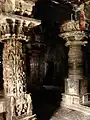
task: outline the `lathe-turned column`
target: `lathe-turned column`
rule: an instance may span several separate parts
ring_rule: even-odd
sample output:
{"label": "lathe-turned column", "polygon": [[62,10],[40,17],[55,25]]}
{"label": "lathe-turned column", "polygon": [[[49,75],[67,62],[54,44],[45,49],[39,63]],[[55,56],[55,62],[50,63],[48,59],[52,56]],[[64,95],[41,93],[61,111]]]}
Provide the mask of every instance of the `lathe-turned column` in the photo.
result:
{"label": "lathe-turned column", "polygon": [[76,96],[81,95],[85,95],[83,94],[87,93],[87,81],[83,75],[83,58],[82,45],[86,44],[81,41],[76,41],[75,38],[73,38],[74,40],[69,43],[68,45],[69,49],[68,58],[68,67],[69,65],[68,79],[64,82],[66,82],[66,86],[65,86],[66,88],[65,93],[73,95],[78,95]]}
{"label": "lathe-turned column", "polygon": [[71,32],[62,33],[61,35],[66,41],[67,39],[66,46],[70,47],[69,48],[68,57],[68,64],[69,68],[68,73],[68,77],[65,81],[65,94],[63,94],[62,101],[63,99],[62,103],[65,103],[70,105],[73,104],[80,104],[82,102],[88,101],[88,97],[87,96],[82,99],[83,97],[83,95],[87,94],[88,86],[86,78],[84,77],[83,70],[83,55],[82,46],[86,44],[88,42],[84,40],[84,38],[85,34],[83,32],[79,31],[69,31]]}

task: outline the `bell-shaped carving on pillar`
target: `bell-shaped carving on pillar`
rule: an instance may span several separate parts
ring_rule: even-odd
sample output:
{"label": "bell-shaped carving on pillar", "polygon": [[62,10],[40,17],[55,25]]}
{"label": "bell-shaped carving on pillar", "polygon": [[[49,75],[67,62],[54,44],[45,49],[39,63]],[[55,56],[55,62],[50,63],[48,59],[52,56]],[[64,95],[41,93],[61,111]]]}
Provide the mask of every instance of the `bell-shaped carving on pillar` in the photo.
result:
{"label": "bell-shaped carving on pillar", "polygon": [[23,21],[22,26],[22,31],[23,35],[24,35],[26,23],[27,22]]}
{"label": "bell-shaped carving on pillar", "polygon": [[10,32],[9,26],[10,25],[6,24],[6,29],[5,27],[6,31],[6,34],[9,34]]}
{"label": "bell-shaped carving on pillar", "polygon": [[5,29],[4,25],[2,25],[1,32],[2,35],[5,35]]}
{"label": "bell-shaped carving on pillar", "polygon": [[19,35],[21,31],[20,30],[20,22],[21,24],[20,20],[15,20],[15,24],[14,29],[15,35],[18,36]]}
{"label": "bell-shaped carving on pillar", "polygon": [[10,33],[11,37],[14,33],[14,31],[13,20],[12,19],[6,19],[7,22],[9,26]]}
{"label": "bell-shaped carving on pillar", "polygon": [[26,23],[26,21],[23,21],[22,25],[22,29],[23,35],[28,36],[28,27]]}

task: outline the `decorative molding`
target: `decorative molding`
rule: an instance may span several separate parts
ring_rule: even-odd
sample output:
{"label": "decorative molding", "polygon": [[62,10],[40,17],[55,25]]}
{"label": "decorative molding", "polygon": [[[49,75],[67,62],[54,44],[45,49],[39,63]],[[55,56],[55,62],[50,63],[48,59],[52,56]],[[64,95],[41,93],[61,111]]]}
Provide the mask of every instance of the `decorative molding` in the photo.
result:
{"label": "decorative molding", "polygon": [[16,38],[17,41],[17,39],[20,40],[28,40],[30,37],[30,32],[32,28],[42,23],[39,21],[33,20],[35,19],[31,19],[25,20],[27,19],[18,18],[18,16],[7,16],[9,17],[2,15],[1,16],[2,19],[0,21],[0,40],[2,43],[4,39],[4,42],[6,40]]}

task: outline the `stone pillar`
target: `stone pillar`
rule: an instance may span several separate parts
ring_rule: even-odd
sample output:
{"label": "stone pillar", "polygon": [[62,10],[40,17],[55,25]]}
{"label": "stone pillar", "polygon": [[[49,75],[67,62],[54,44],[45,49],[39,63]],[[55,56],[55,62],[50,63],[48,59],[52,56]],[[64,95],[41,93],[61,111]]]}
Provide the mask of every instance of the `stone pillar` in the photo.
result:
{"label": "stone pillar", "polygon": [[[65,26],[64,24],[64,31],[65,29],[64,33],[61,33],[60,36],[64,38],[66,40],[67,40],[66,44],[69,48],[68,57],[68,67],[69,65],[68,79],[65,80],[65,94],[63,94],[62,100],[64,101],[62,102],[70,105],[75,104],[80,104],[82,101],[82,96],[87,93],[88,88],[87,84],[87,80],[85,78],[83,74],[83,58],[82,45],[84,45],[88,42],[84,40],[85,34],[79,30],[78,31],[76,26],[76,28],[74,28],[75,23],[73,22],[69,22],[68,24],[67,22]],[[88,101],[88,98],[86,97],[83,102]],[[75,29],[76,29],[76,30],[72,30]]]}
{"label": "stone pillar", "polygon": [[83,58],[82,45],[86,44],[78,39],[78,41],[73,38],[73,42],[72,40],[70,44],[68,44],[69,49],[68,58],[68,62],[69,70],[67,82],[67,88],[65,92],[65,93],[73,95],[85,95],[83,94],[87,93],[87,79],[86,81],[83,75]]}
{"label": "stone pillar", "polygon": [[[3,53],[3,74],[4,84],[4,88],[6,99],[7,113],[6,120],[17,120],[15,119],[25,120],[23,119],[27,120],[31,119],[35,120],[35,116],[32,115],[32,102],[30,94],[27,94],[26,83],[26,72],[25,55],[23,47],[24,40],[20,39],[19,35],[20,29],[17,27],[20,27],[20,25],[19,21],[15,21],[15,24],[11,19],[7,20],[7,21],[9,25],[10,35],[8,38],[3,40],[4,44]],[[18,32],[15,32],[16,30]],[[15,33],[15,36],[14,34]]]}

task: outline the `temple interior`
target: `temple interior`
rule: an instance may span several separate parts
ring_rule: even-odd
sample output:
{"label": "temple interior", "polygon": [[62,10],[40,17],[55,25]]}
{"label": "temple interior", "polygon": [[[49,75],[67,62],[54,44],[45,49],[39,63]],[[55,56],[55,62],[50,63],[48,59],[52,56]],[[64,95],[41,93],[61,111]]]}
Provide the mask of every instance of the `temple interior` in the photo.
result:
{"label": "temple interior", "polygon": [[0,3],[0,120],[73,120],[90,120],[90,58],[90,23],[90,1],[78,0],[19,0],[1,0]]}

